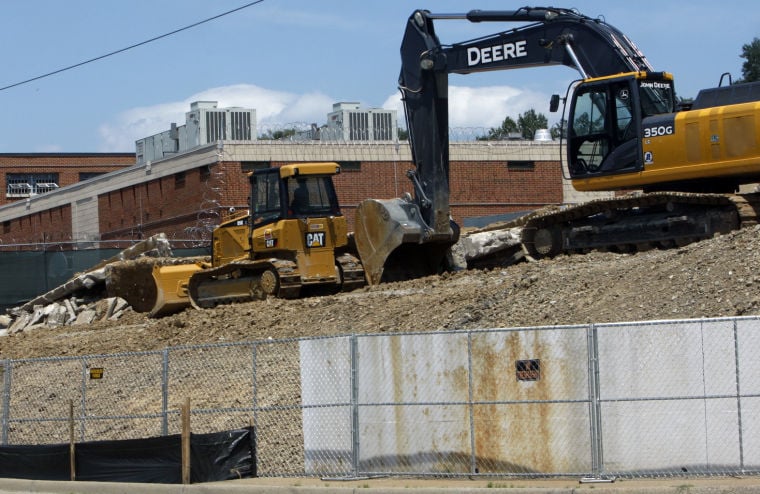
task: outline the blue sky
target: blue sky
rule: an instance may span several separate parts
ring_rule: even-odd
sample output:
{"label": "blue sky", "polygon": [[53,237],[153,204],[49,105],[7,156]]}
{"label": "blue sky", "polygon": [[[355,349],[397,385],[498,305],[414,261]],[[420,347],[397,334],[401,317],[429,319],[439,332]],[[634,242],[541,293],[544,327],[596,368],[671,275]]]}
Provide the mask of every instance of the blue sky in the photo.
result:
{"label": "blue sky", "polygon": [[[189,30],[79,68],[0,92],[4,114],[0,121],[0,152],[134,152],[134,140],[168,129],[171,122],[184,123],[184,114],[193,100],[218,100],[221,106],[255,107],[260,125],[323,124],[335,101],[358,101],[369,107],[400,108],[396,86],[399,69],[399,47],[406,20],[416,7],[439,13],[459,13],[474,9],[512,10],[526,4],[501,0],[455,1],[265,0],[259,4]],[[251,0],[3,0],[0,36],[4,48],[0,86],[5,86],[132,45],[247,4]],[[741,46],[760,36],[760,5],[757,0],[612,2],[597,0],[573,0],[567,3],[548,2],[556,6],[572,7],[589,16],[601,16],[628,35],[638,45],[656,69],[674,73],[679,96],[694,97],[700,88],[715,86],[724,71],[741,77]],[[530,108],[548,115],[548,98],[553,93],[563,93],[577,72],[562,66],[451,77],[451,127],[491,127]],[[498,24],[477,25],[462,21],[438,21],[436,28],[443,43],[457,42],[502,29]]]}

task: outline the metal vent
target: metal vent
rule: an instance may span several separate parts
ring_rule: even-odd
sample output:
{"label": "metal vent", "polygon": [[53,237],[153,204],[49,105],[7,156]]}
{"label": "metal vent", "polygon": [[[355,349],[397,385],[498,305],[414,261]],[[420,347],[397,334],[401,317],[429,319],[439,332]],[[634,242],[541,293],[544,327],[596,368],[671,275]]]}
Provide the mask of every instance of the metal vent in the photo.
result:
{"label": "metal vent", "polygon": [[206,143],[212,143],[221,140],[226,140],[226,112],[222,111],[207,111],[205,116],[206,122]]}

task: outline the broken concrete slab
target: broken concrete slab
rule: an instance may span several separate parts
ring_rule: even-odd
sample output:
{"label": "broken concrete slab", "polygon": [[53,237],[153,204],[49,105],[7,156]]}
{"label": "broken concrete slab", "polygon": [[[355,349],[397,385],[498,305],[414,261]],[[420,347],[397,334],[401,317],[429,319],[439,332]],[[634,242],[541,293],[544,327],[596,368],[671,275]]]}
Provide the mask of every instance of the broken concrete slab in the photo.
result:
{"label": "broken concrete slab", "polygon": [[75,325],[90,324],[96,319],[97,313],[94,309],[86,309],[79,313],[76,319],[72,324]]}

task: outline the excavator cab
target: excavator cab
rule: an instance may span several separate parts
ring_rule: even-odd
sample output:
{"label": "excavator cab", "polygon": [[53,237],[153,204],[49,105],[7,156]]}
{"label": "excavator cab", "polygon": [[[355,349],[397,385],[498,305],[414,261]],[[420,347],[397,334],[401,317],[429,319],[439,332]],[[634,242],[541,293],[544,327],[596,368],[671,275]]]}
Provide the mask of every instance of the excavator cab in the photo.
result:
{"label": "excavator cab", "polygon": [[586,79],[574,87],[569,109],[567,142],[568,168],[573,184],[584,190],[601,183],[606,190],[614,181],[634,185],[626,176],[637,177],[652,157],[643,151],[642,140],[657,136],[672,134],[675,103],[672,75],[665,73],[638,72],[614,76]]}

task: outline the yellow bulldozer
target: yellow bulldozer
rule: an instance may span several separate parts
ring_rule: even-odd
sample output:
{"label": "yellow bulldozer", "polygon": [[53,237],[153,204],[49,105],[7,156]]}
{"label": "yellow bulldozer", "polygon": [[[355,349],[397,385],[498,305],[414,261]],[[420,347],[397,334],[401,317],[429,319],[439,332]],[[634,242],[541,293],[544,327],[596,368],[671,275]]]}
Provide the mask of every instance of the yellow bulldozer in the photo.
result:
{"label": "yellow bulldozer", "polygon": [[179,311],[191,305],[197,308],[207,308],[220,304],[262,299],[268,296],[295,298],[307,293],[327,293],[358,288],[366,284],[361,262],[350,250],[346,219],[341,213],[332,178],[341,171],[337,163],[300,163],[254,171],[249,176],[251,189],[250,210],[232,215],[215,228],[212,235],[212,252],[210,260],[178,265],[153,265],[152,274],[155,284],[155,293],[151,289],[152,305],[150,316],[161,316]]}

